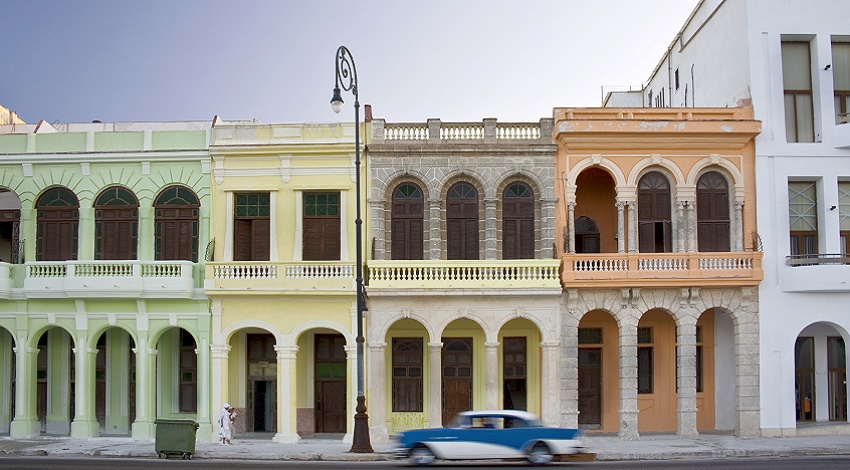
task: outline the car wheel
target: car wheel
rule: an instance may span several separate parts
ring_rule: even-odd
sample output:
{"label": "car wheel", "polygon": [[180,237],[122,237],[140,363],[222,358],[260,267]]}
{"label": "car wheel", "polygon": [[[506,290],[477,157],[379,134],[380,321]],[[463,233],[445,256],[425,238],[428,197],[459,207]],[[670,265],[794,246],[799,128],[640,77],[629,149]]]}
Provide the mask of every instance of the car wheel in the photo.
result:
{"label": "car wheel", "polygon": [[421,466],[425,466],[430,464],[435,461],[435,457],[428,447],[422,444],[418,444],[410,451],[409,458],[412,464]]}
{"label": "car wheel", "polygon": [[539,442],[534,445],[527,455],[527,459],[531,464],[536,466],[545,465],[549,463],[553,460],[553,456],[549,448],[546,444]]}

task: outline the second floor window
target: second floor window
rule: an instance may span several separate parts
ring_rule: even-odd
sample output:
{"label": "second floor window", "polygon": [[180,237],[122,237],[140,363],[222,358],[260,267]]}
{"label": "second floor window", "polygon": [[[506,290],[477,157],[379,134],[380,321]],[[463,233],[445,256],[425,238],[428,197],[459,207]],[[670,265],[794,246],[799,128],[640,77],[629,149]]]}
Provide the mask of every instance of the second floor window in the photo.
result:
{"label": "second floor window", "polygon": [[198,262],[199,226],[199,209],[200,205],[197,197],[190,189],[182,186],[171,186],[162,191],[154,202],[155,214],[155,254],[156,260],[184,260]]}
{"label": "second floor window", "polygon": [[659,172],[653,171],[643,175],[638,184],[638,229],[639,251],[644,253],[672,252],[672,237],[671,204],[670,185],[666,177]]}
{"label": "second floor window", "polygon": [[726,179],[720,174],[716,172],[707,172],[700,177],[697,183],[696,201],[698,252],[728,252],[730,248],[730,228],[728,186]]}
{"label": "second floor window", "polygon": [[534,259],[534,246],[535,242],[534,229],[534,202],[533,193],[529,186],[520,182],[508,185],[503,192],[503,212],[502,216],[503,232],[503,259]]}
{"label": "second floor window", "polygon": [[234,261],[270,261],[270,193],[241,193],[235,194],[234,217]]}
{"label": "second floor window", "polygon": [[37,261],[64,261],[77,259],[79,215],[79,202],[73,192],[63,187],[54,187],[44,192],[39,198],[36,204],[37,216],[37,226],[36,257]]}
{"label": "second floor window", "polygon": [[469,183],[462,182],[454,185],[448,190],[446,216],[447,232],[446,236],[448,252],[446,257],[450,260],[479,260],[479,234],[478,199],[477,190]]}
{"label": "second floor window", "polygon": [[810,44],[806,42],[783,42],[781,46],[785,108],[786,138],[787,142],[814,142],[814,118],[810,54]]}
{"label": "second floor window", "polygon": [[304,260],[321,261],[340,261],[341,232],[340,225],[340,193],[322,193],[304,193],[303,245],[303,251],[302,256]]}
{"label": "second floor window", "polygon": [[391,222],[391,255],[393,260],[421,260],[423,256],[423,225],[424,203],[423,194],[419,187],[410,183],[402,183],[393,192]]}
{"label": "second floor window", "polygon": [[817,227],[818,227],[816,182],[792,182],[788,183],[789,202],[790,250],[790,255],[809,255],[818,254],[818,238]]}
{"label": "second floor window", "polygon": [[832,45],[832,64],[834,89],[836,120],[836,124],[845,124],[850,123],[850,42],[834,42]]}
{"label": "second floor window", "polygon": [[123,187],[115,186],[107,189],[100,194],[95,201],[95,258],[99,260],[137,260],[139,203],[134,194],[129,190]]}

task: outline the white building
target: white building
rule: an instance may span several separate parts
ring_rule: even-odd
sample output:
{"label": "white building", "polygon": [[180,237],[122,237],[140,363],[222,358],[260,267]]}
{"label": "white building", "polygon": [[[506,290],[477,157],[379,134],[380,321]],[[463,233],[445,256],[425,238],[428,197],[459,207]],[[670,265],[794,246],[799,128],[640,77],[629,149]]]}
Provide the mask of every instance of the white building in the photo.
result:
{"label": "white building", "polygon": [[[658,64],[641,95],[646,107],[732,107],[750,103],[764,128],[756,139],[757,233],[763,247],[765,276],[759,292],[760,355],[752,360],[760,365],[760,403],[762,435],[769,436],[836,433],[848,428],[834,424],[847,422],[846,343],[850,329],[850,121],[850,2],[843,0],[701,0]],[[623,102],[623,96],[610,96],[607,106]]]}

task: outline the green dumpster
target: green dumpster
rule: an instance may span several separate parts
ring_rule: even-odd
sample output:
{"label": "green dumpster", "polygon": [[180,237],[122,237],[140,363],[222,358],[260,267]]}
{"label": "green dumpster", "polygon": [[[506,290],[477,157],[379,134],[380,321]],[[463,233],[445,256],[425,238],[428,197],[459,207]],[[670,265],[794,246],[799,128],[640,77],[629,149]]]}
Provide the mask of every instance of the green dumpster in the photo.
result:
{"label": "green dumpster", "polygon": [[158,419],[154,421],[156,426],[155,439],[155,450],[160,458],[165,458],[170,454],[176,454],[181,456],[185,460],[191,458],[195,451],[196,435],[199,424],[193,420],[187,419]]}

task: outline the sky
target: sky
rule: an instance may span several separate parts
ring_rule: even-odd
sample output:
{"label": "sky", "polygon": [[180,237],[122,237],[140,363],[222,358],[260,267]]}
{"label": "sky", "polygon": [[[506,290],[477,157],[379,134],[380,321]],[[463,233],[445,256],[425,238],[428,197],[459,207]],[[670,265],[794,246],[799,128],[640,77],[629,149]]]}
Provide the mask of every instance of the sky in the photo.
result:
{"label": "sky", "polygon": [[0,0],[0,104],[16,112],[25,122],[102,122],[211,120],[216,115],[225,120],[256,119],[263,122],[339,122],[352,110],[353,94],[343,92],[347,107],[337,116],[329,105],[334,83],[336,49],[343,44],[350,50],[356,64],[360,104],[371,104],[374,116],[393,123],[420,122],[436,117],[446,122],[480,121],[490,117],[502,122],[528,122],[551,116],[553,107],[600,107],[604,91],[641,88],[695,6],[698,0],[241,0]]}

